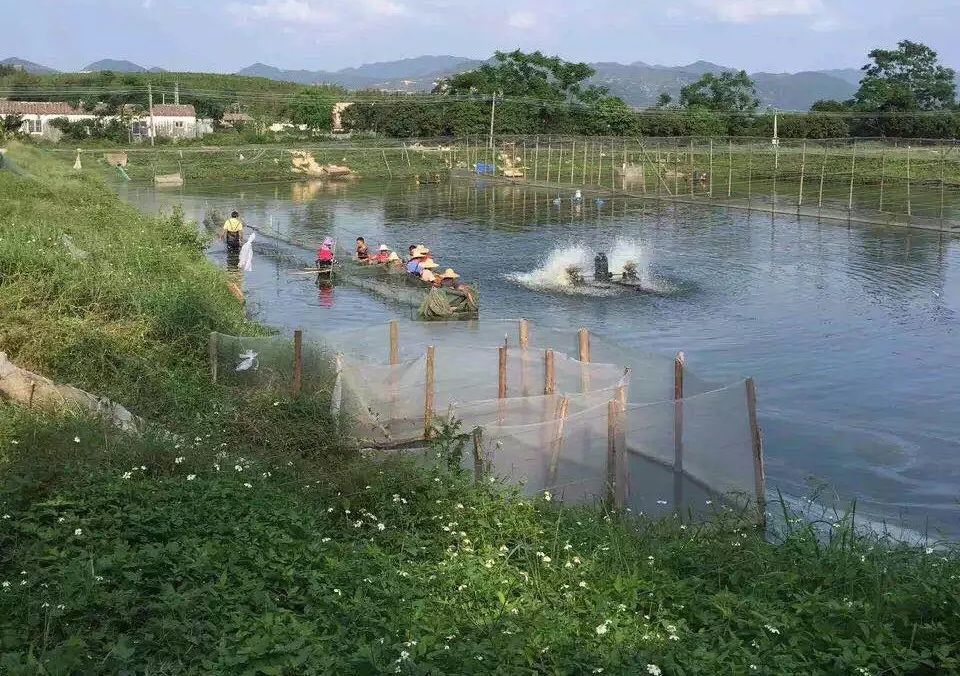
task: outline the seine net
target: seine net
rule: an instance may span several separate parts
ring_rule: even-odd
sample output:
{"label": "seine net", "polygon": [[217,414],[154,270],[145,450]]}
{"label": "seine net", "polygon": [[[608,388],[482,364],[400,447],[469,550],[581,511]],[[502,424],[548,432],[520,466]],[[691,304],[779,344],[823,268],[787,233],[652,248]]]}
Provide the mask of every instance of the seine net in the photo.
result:
{"label": "seine net", "polygon": [[[395,447],[423,445],[442,420],[455,420],[472,439],[463,466],[521,483],[528,494],[547,491],[568,502],[591,502],[602,499],[646,513],[700,509],[714,499],[762,501],[763,474],[746,380],[724,386],[703,380],[675,358],[626,350],[602,337],[514,321],[391,324],[325,334],[318,340],[302,343],[302,386],[305,391],[329,390],[341,432],[363,446]],[[243,386],[289,386],[294,372],[294,342],[288,337],[237,338],[215,334],[211,344],[222,382]]]}

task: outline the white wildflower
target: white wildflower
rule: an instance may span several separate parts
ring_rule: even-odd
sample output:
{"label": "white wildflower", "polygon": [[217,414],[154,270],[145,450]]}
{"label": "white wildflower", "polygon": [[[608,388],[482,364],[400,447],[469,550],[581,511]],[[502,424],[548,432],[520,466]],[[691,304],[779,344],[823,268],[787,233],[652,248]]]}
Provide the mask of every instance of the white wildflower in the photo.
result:
{"label": "white wildflower", "polygon": [[596,634],[601,636],[606,634],[608,631],[608,623],[607,621],[597,626],[595,629]]}
{"label": "white wildflower", "polygon": [[588,583],[585,581],[581,580],[578,584],[579,587],[584,588],[588,588]]}
{"label": "white wildflower", "polygon": [[657,665],[653,664],[647,664],[646,667],[647,673],[653,676],[661,676],[662,671]]}
{"label": "white wildflower", "polygon": [[378,523],[377,525],[377,529],[380,531],[384,531],[386,528],[385,524],[383,523]]}
{"label": "white wildflower", "polygon": [[188,482],[189,481],[191,481],[195,480],[196,476],[195,474],[189,474],[187,477]]}
{"label": "white wildflower", "polygon": [[242,485],[245,487],[249,489],[252,488],[252,484],[248,482],[246,482]]}
{"label": "white wildflower", "polygon": [[83,532],[81,528],[77,528],[76,530],[75,528],[74,535],[77,536],[81,536]]}
{"label": "white wildflower", "polygon": [[549,503],[552,499],[552,494],[548,491],[544,491],[543,495],[543,499]]}
{"label": "white wildflower", "polygon": [[182,464],[182,463],[185,459],[185,457],[183,456],[179,456],[175,458],[174,463],[177,464]]}
{"label": "white wildflower", "polygon": [[768,624],[765,624],[764,627],[766,630],[772,634],[776,634],[778,635],[781,633],[779,629]]}
{"label": "white wildflower", "polygon": [[129,479],[132,477],[132,473],[128,471],[123,473],[121,478],[125,480]]}
{"label": "white wildflower", "polygon": [[401,660],[405,660],[409,658],[410,654],[408,651],[404,650],[405,651],[401,651],[399,659]]}
{"label": "white wildflower", "polygon": [[77,436],[74,437],[74,442],[76,443],[80,443],[81,439]]}
{"label": "white wildflower", "polygon": [[234,466],[235,471],[239,472],[243,471],[243,467],[240,465],[238,464]]}

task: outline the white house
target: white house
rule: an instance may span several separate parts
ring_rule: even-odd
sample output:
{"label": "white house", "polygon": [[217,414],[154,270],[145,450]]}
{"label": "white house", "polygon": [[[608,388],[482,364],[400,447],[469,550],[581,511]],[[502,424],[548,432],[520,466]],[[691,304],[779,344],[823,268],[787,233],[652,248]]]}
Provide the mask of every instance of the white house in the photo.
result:
{"label": "white house", "polygon": [[50,124],[54,119],[65,118],[72,123],[83,120],[96,120],[97,116],[74,107],[64,102],[36,102],[0,100],[0,117],[4,118],[15,115],[22,116],[21,132],[33,136],[43,137],[57,142],[61,136],[61,132]]}
{"label": "white house", "polygon": [[136,112],[134,106],[127,106],[124,111],[131,116],[130,126],[132,138],[136,140],[145,139],[150,137],[185,138],[195,138],[209,132],[208,125],[199,124],[193,105],[185,104],[158,104],[153,106],[151,110]]}

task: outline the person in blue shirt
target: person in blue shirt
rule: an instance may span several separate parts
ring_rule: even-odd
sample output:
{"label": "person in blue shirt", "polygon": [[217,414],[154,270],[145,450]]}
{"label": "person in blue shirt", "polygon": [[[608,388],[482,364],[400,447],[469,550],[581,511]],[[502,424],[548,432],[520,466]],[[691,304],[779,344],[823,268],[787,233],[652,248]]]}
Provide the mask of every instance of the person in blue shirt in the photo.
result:
{"label": "person in blue shirt", "polygon": [[419,276],[422,271],[422,264],[423,254],[418,248],[412,252],[412,256],[406,266],[406,269],[408,273]]}

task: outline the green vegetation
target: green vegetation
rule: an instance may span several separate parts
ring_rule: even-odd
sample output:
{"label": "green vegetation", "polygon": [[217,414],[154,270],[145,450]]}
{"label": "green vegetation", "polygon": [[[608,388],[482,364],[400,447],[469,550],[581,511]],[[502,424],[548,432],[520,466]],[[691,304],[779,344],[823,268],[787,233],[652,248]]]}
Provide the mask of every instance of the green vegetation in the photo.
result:
{"label": "green vegetation", "polygon": [[[0,172],[0,347],[23,365],[114,398],[168,430],[135,440],[89,419],[42,414],[0,403],[0,669],[6,674],[123,672],[265,674],[350,673],[583,673],[936,674],[960,669],[960,556],[952,548],[924,549],[855,534],[852,517],[811,525],[787,512],[767,540],[737,514],[720,509],[709,524],[564,508],[547,496],[524,500],[495,483],[479,486],[457,471],[456,428],[442,426],[432,451],[444,461],[434,465],[355,458],[333,436],[324,393],[293,398],[279,391],[230,391],[206,380],[206,331],[255,332],[223,285],[227,279],[204,260],[195,231],[175,214],[161,219],[142,216],[107,192],[102,182],[16,145],[10,151],[29,176]],[[64,234],[87,256],[75,259],[62,244]]]}

